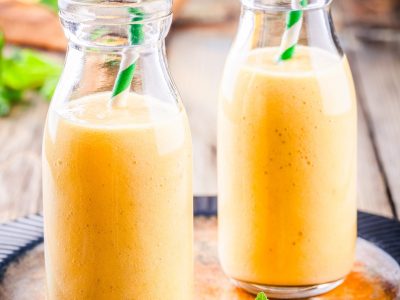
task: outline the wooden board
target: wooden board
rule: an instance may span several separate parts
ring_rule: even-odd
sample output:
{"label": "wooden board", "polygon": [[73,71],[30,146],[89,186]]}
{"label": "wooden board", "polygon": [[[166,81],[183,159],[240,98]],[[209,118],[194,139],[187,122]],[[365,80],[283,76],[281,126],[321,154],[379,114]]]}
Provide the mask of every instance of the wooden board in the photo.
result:
{"label": "wooden board", "polygon": [[[176,82],[188,115],[192,133],[194,157],[194,193],[202,195],[215,195],[217,192],[216,181],[216,127],[218,92],[220,79],[222,74],[225,58],[229,50],[233,34],[233,32],[225,31],[215,31],[211,29],[206,30],[199,28],[193,28],[185,30],[177,29],[171,35],[168,45],[168,55],[171,72]],[[189,67],[193,71],[190,76],[187,76]],[[191,51],[187,51],[187,45],[191,45]]]}
{"label": "wooden board", "polygon": [[[338,300],[342,299],[351,300],[376,300],[393,300],[400,296],[399,284],[400,278],[400,269],[393,259],[378,248],[363,240],[358,240],[357,259],[352,272],[341,286],[326,295],[310,298],[314,300]],[[254,296],[236,288],[231,284],[222,271],[218,262],[217,251],[217,225],[216,218],[207,218],[201,217],[195,219],[195,300],[247,300],[254,299]],[[0,287],[0,299],[7,300],[41,300],[45,298],[43,245],[42,244],[9,268]]]}
{"label": "wooden board", "polygon": [[399,48],[392,44],[368,44],[360,46],[355,50],[350,52],[351,58],[353,62],[353,69],[359,89],[359,102],[365,116],[366,120],[370,127],[369,129],[371,141],[375,144],[375,151],[377,160],[386,188],[386,193],[395,215],[400,215],[400,116],[400,69]]}
{"label": "wooden board", "polygon": [[[358,178],[359,176],[357,193],[358,207],[361,210],[368,212],[382,215],[388,217],[393,217],[393,213],[388,196],[386,192],[386,185],[383,174],[378,161],[375,145],[371,139],[371,125],[367,123],[361,101],[359,96],[358,119],[358,170]],[[360,88],[358,88],[359,92],[360,94]],[[359,87],[358,82],[357,85]]]}
{"label": "wooden board", "polygon": [[[340,16],[344,25],[347,27],[351,26],[356,27],[360,30],[368,31],[369,28],[380,28],[385,29],[394,28],[400,28],[400,8],[398,0],[348,0],[340,1],[334,1],[334,5],[338,12],[343,12]],[[374,40],[378,40],[382,37],[376,36],[371,36],[370,39]]]}
{"label": "wooden board", "polygon": [[11,116],[7,118],[0,118],[0,221],[11,219],[30,214],[40,210],[42,206],[41,195],[41,149],[43,128],[48,106],[48,103],[38,98],[34,98],[30,105],[23,105],[14,109]]}

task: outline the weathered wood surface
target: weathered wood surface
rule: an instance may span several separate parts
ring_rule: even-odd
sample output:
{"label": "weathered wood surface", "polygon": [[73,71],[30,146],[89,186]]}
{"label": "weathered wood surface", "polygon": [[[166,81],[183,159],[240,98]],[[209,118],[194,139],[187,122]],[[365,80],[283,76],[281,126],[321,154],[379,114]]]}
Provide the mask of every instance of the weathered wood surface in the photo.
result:
{"label": "weathered wood surface", "polygon": [[365,45],[361,45],[350,54],[353,62],[353,69],[358,85],[358,92],[360,106],[369,127],[368,129],[370,138],[374,146],[374,152],[385,186],[387,196],[393,212],[398,218],[400,214],[400,106],[400,44],[389,49],[386,44],[369,44]]}
{"label": "weathered wood surface", "polygon": [[369,1],[361,0],[337,0],[338,4],[342,10],[350,12],[345,15],[344,21],[346,26],[357,25],[364,27],[378,27],[382,28],[387,27],[400,27],[400,22],[399,18],[400,14],[400,9],[398,0],[367,0]]}
{"label": "weathered wood surface", "polygon": [[41,200],[41,138],[48,105],[47,103],[40,99],[35,99],[30,106],[21,106],[16,108],[8,118],[0,118],[0,220],[13,219],[40,210],[42,205]]}
{"label": "weathered wood surface", "polygon": [[[351,300],[393,300],[400,296],[400,288],[398,284],[400,280],[400,268],[390,257],[376,247],[366,241],[360,240],[357,247],[357,258],[352,272],[341,286],[333,291],[322,296],[310,298],[310,300],[338,300],[342,299]],[[224,275],[218,262],[217,251],[217,226],[215,218],[196,218],[195,223],[195,300],[253,300],[254,296],[246,293],[234,287]],[[18,262],[13,264],[6,272],[3,283],[0,287],[0,300],[45,300],[45,274],[44,269],[43,246],[41,245]]]}
{"label": "weathered wood surface", "polygon": [[358,109],[358,172],[359,176],[358,185],[358,208],[365,211],[389,217],[393,217],[393,213],[389,203],[389,199],[386,193],[386,187],[382,172],[378,165],[378,162],[375,150],[375,146],[371,140],[369,129],[369,126],[366,122],[364,114],[362,109]]}
{"label": "weathered wood surface", "polygon": [[[167,44],[170,67],[189,115],[192,131],[194,150],[194,192],[198,195],[207,195],[216,194],[216,118],[218,87],[224,62],[236,29],[239,8],[238,1],[224,0],[190,0],[172,29]],[[359,208],[369,212],[392,217],[400,214],[400,72],[399,45],[395,43],[373,44],[355,40],[352,31],[346,30],[341,36],[352,66],[359,97],[359,127],[358,170],[359,176],[358,194]],[[40,154],[42,130],[48,104],[36,98],[31,105],[15,109],[10,117],[0,119],[0,221],[24,215],[41,209],[41,183]]]}

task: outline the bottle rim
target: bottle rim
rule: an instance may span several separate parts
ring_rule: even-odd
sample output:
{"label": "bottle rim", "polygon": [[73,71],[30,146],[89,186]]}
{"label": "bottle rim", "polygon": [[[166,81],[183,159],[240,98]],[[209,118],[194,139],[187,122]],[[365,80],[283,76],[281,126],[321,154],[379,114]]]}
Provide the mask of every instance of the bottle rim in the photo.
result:
{"label": "bottle rim", "polygon": [[[116,1],[104,0],[59,0],[59,17],[64,21],[71,23],[77,23],[105,25],[128,25],[139,24],[157,21],[164,19],[170,18],[172,14],[172,0],[120,0]],[[135,9],[140,10],[141,14],[139,15],[134,13],[131,9]]]}
{"label": "bottle rim", "polygon": [[280,0],[282,1],[274,0],[241,0],[242,5],[248,8],[256,10],[261,10],[273,12],[287,12],[295,10],[306,11],[322,9],[329,7],[333,0],[309,0],[307,6],[302,6],[299,0]]}

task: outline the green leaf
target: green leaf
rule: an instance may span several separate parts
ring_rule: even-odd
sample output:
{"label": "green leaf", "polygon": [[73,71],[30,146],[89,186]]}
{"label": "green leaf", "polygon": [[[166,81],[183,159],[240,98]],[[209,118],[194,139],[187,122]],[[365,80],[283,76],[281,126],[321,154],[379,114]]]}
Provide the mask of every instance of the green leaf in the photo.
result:
{"label": "green leaf", "polygon": [[0,117],[8,115],[10,113],[12,105],[18,102],[22,99],[22,93],[21,91],[17,91],[5,88],[6,87],[0,87]]}
{"label": "green leaf", "polygon": [[21,101],[23,96],[23,92],[6,88],[7,87],[2,87],[0,91],[3,97],[7,98],[10,102],[11,103],[16,103]]}
{"label": "green leaf", "polygon": [[45,98],[50,100],[53,94],[59,78],[62,69],[60,65],[49,60],[36,51],[26,49],[14,51],[11,56],[7,57],[3,56],[4,37],[0,31],[0,116],[5,116],[9,114],[13,105],[22,101],[25,90],[38,90]]}
{"label": "green leaf", "polygon": [[2,75],[3,81],[3,85],[11,89],[16,90],[37,89],[44,85],[46,80],[50,77],[54,78],[59,76],[61,72],[61,66],[50,61],[34,51],[25,49],[25,50],[16,50],[11,57],[3,59],[3,70]]}
{"label": "green leaf", "polygon": [[256,296],[255,300],[268,300],[267,295],[266,297],[265,293],[261,292],[259,294],[258,292],[257,298]]}
{"label": "green leaf", "polygon": [[7,98],[4,98],[1,94],[0,96],[0,117],[2,117],[7,116],[10,112],[11,108],[11,104]]}
{"label": "green leaf", "polygon": [[40,3],[46,6],[52,10],[56,12],[58,12],[58,1],[56,0],[40,0]]}

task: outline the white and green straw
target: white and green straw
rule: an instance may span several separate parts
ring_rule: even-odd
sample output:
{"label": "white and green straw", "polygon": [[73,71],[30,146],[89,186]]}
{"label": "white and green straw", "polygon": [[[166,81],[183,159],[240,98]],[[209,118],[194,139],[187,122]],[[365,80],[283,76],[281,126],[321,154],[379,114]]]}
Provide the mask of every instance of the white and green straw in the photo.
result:
{"label": "white and green straw", "polygon": [[[286,27],[281,43],[279,51],[279,55],[277,59],[278,61],[282,61],[287,60],[292,58],[294,54],[296,46],[298,42],[302,26],[303,16],[303,10],[292,10],[287,14],[286,23]],[[300,5],[303,7],[307,6],[309,0],[300,0]],[[297,2],[296,0],[292,2]]]}
{"label": "white and green straw", "polygon": [[[126,48],[123,52],[123,54],[118,73],[116,80],[113,87],[111,98],[111,106],[124,106],[126,96],[129,91],[136,67],[136,62],[138,58],[138,54],[133,52],[132,49]],[[136,8],[131,8],[127,11],[135,16],[130,20],[134,23],[130,26],[129,35],[129,41],[130,45],[137,45],[141,43],[144,39],[144,35],[141,22],[143,19],[143,13],[140,9]]]}

